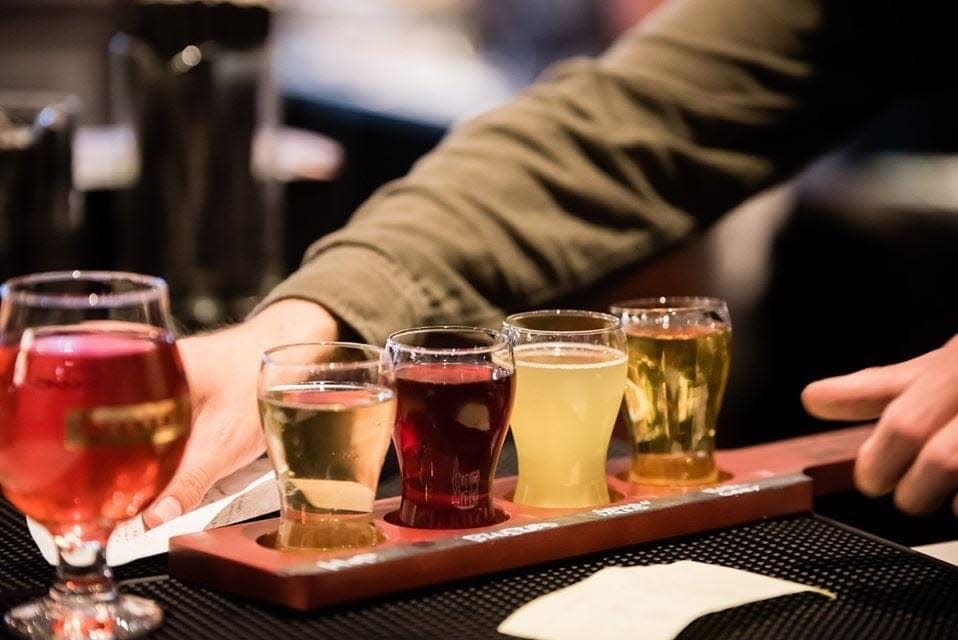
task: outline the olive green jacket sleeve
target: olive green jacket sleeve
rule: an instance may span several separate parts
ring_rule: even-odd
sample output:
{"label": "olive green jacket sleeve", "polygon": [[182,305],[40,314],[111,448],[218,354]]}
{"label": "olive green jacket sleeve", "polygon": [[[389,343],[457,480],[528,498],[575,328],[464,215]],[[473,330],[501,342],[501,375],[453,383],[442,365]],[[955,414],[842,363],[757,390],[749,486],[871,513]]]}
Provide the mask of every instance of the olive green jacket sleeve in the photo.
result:
{"label": "olive green jacket sleeve", "polygon": [[865,48],[862,22],[852,13],[869,8],[852,1],[772,0],[691,0],[672,2],[597,60],[576,60],[560,66],[510,104],[457,127],[436,150],[418,162],[408,176],[385,186],[357,211],[347,227],[321,239],[309,249],[301,268],[271,293],[263,304],[292,296],[321,303],[370,342],[381,343],[390,331],[407,326],[438,323],[485,324],[496,322],[504,310],[541,305],[658,252],[789,173],[840,138],[881,97],[854,52]]}

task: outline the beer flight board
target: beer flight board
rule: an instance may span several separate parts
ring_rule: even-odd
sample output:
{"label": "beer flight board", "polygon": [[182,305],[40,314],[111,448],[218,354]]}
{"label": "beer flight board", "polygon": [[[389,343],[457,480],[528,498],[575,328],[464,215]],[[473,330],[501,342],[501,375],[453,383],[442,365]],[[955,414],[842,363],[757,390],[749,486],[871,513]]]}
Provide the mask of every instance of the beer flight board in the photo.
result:
{"label": "beer flight board", "polygon": [[868,427],[857,427],[746,448],[720,451],[716,455],[723,477],[715,484],[692,488],[640,486],[624,481],[632,460],[619,457],[608,462],[608,482],[613,503],[597,508],[561,510],[523,507],[507,500],[516,482],[514,477],[495,480],[496,505],[508,518],[499,524],[477,529],[443,530],[412,529],[392,524],[386,516],[398,509],[399,497],[377,500],[374,515],[383,540],[373,547],[331,551],[279,551],[270,545],[279,519],[250,522],[174,538],[170,546],[169,564],[172,575],[218,590],[295,609],[309,610],[629,545],[741,524],[759,519],[810,511],[813,497],[852,488],[851,469],[855,453],[870,431]]}

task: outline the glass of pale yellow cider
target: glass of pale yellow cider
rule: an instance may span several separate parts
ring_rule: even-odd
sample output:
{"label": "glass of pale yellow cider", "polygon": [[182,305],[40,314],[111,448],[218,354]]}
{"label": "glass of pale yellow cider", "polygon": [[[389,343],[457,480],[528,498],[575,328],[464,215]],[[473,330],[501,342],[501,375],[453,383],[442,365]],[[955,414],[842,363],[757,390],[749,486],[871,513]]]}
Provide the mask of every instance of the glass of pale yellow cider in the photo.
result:
{"label": "glass of pale yellow cider", "polygon": [[396,409],[394,371],[379,347],[345,342],[288,344],[263,353],[258,382],[258,402],[268,455],[276,472],[281,501],[280,523],[275,546],[284,549],[339,549],[373,545],[379,540],[372,513],[378,481],[393,431]]}
{"label": "glass of pale yellow cider", "polygon": [[627,368],[626,339],[619,319],[609,314],[571,310],[550,310],[513,314],[503,322],[503,330],[513,344],[516,375],[516,393],[511,422],[518,458],[518,478],[513,500],[518,504],[549,508],[575,508],[608,504],[610,499],[606,481],[606,461],[609,443],[622,397]]}
{"label": "glass of pale yellow cider", "polygon": [[658,297],[625,301],[612,306],[610,311],[621,319],[627,335],[629,356],[628,379],[620,415],[631,431],[633,443],[633,459],[629,480],[637,483],[661,485],[692,485],[713,482],[719,477],[714,457],[715,430],[729,372],[732,327],[726,302],[718,299],[702,297]]}

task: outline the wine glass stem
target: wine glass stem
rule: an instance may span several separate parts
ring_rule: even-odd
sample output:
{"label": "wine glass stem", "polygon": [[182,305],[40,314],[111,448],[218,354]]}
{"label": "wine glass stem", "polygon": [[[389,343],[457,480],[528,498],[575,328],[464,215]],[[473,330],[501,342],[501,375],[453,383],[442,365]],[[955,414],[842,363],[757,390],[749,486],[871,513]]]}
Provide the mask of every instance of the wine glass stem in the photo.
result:
{"label": "wine glass stem", "polygon": [[59,554],[56,580],[49,593],[51,599],[64,604],[90,604],[94,602],[113,602],[117,597],[117,591],[112,572],[106,561],[106,549],[104,541],[86,540],[71,534],[54,536]]}

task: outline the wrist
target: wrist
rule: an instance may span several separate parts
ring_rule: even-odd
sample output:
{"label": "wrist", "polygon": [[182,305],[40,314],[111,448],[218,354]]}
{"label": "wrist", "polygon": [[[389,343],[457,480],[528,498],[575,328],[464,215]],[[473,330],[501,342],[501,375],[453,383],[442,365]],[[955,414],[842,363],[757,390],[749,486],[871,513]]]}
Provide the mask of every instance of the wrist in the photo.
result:
{"label": "wrist", "polygon": [[340,331],[336,319],[321,305],[307,300],[290,298],[281,300],[266,307],[240,326],[249,332],[249,336],[260,351],[284,344],[307,342],[329,341],[338,339]]}
{"label": "wrist", "polygon": [[261,354],[270,348],[284,344],[335,340],[339,336],[336,319],[320,305],[300,299],[285,299],[272,304],[241,324],[209,334],[196,336],[178,341],[179,350],[186,366],[190,386],[195,396],[202,397],[219,391],[224,376],[229,377],[237,389],[255,386]]}

